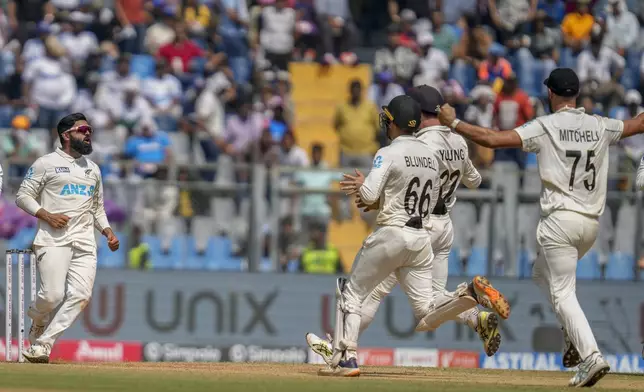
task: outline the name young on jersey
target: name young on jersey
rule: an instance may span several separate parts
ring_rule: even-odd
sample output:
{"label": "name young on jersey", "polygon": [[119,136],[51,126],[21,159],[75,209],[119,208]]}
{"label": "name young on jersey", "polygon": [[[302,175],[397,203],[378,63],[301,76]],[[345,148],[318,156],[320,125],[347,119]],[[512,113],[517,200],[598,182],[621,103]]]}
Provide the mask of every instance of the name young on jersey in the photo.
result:
{"label": "name young on jersey", "polygon": [[442,161],[461,161],[465,160],[465,153],[464,149],[458,149],[456,150],[453,149],[449,150],[438,150],[441,160]]}
{"label": "name young on jersey", "polygon": [[599,133],[600,132],[587,130],[585,131],[574,130],[564,129],[559,130],[560,141],[565,142],[574,142],[581,143],[592,142],[596,142],[600,140]]}
{"label": "name young on jersey", "polygon": [[433,159],[429,157],[409,156],[404,157],[407,168],[408,167],[416,167],[429,168],[437,171],[437,167]]}

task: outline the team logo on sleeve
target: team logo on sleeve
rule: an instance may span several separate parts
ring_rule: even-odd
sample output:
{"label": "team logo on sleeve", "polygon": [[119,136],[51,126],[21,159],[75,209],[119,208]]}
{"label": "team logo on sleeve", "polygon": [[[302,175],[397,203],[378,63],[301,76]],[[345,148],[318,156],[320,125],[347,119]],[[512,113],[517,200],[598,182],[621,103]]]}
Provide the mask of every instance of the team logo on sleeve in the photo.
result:
{"label": "team logo on sleeve", "polygon": [[92,171],[92,169],[86,169],[84,173],[85,173],[85,177],[89,177],[91,175]]}
{"label": "team logo on sleeve", "polygon": [[55,172],[58,173],[70,173],[70,168],[68,167],[55,167]]}
{"label": "team logo on sleeve", "polygon": [[29,168],[25,176],[25,179],[29,179],[33,178],[34,173],[34,169],[33,166]]}
{"label": "team logo on sleeve", "polygon": [[380,168],[382,166],[383,160],[382,156],[377,156],[374,160],[373,164],[374,168]]}

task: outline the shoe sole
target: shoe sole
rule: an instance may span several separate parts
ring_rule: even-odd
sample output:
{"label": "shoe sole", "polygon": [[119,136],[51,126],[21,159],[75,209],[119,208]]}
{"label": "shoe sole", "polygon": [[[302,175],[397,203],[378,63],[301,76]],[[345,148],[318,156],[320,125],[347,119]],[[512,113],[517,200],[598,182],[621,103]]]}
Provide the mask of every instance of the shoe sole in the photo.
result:
{"label": "shoe sole", "polygon": [[478,276],[473,279],[473,286],[478,297],[479,296],[485,296],[489,301],[492,310],[504,319],[508,319],[511,311],[509,302],[507,300],[498,290],[494,288],[487,278],[480,276]]}
{"label": "shoe sole", "polygon": [[32,357],[22,354],[23,356],[28,362],[33,363],[38,363],[45,364],[49,363],[49,357],[45,356],[36,357]]}
{"label": "shoe sole", "polygon": [[491,313],[488,317],[487,323],[486,334],[490,335],[488,331],[492,331],[492,333],[497,332],[492,339],[486,343],[486,349],[485,351],[487,356],[490,357],[492,356],[499,350],[501,342],[501,336],[497,331],[499,322],[497,314]]}
{"label": "shoe sole", "polygon": [[610,366],[606,364],[599,369],[593,374],[589,375],[590,376],[586,378],[585,382],[580,383],[577,387],[592,387],[607,374],[610,370]]}
{"label": "shoe sole", "polygon": [[579,353],[577,349],[573,346],[572,346],[564,353],[563,360],[563,366],[566,368],[573,368],[579,365],[582,361]]}
{"label": "shoe sole", "polygon": [[321,356],[327,365],[331,365],[331,359],[333,354],[332,351],[329,351],[327,346],[323,344],[316,344],[312,343],[309,337],[310,333],[307,333],[305,336],[307,344],[312,351],[318,355]]}
{"label": "shoe sole", "polygon": [[334,369],[330,368],[323,368],[318,370],[318,376],[343,377],[356,377],[360,376],[360,369],[347,369],[338,367]]}

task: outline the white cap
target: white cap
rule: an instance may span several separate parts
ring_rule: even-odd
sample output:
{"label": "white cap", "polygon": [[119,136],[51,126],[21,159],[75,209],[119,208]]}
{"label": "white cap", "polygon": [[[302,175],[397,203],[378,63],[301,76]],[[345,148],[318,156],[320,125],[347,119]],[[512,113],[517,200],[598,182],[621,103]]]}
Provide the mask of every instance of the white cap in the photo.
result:
{"label": "white cap", "polygon": [[626,104],[635,104],[640,105],[642,102],[642,97],[640,93],[636,90],[632,89],[628,91],[627,92],[624,99],[624,100]]}
{"label": "white cap", "polygon": [[472,89],[470,93],[470,97],[474,100],[477,100],[485,96],[489,97],[491,99],[495,99],[496,95],[494,91],[490,86],[484,85],[478,85]]}
{"label": "white cap", "polygon": [[424,46],[433,44],[434,40],[433,36],[430,32],[424,31],[419,34],[417,38],[417,42],[420,46]]}

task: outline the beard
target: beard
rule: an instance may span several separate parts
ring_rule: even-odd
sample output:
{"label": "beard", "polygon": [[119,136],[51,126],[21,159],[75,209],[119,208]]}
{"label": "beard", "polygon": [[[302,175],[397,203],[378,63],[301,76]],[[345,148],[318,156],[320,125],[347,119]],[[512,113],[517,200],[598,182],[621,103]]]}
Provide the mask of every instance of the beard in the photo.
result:
{"label": "beard", "polygon": [[70,141],[70,148],[78,153],[82,155],[87,155],[91,154],[93,150],[92,145],[91,143],[86,143],[82,140],[80,140],[72,138]]}

